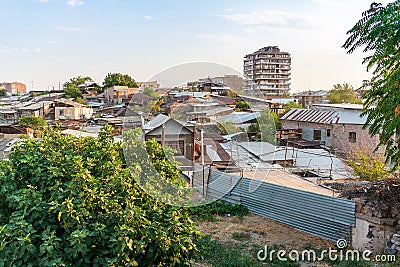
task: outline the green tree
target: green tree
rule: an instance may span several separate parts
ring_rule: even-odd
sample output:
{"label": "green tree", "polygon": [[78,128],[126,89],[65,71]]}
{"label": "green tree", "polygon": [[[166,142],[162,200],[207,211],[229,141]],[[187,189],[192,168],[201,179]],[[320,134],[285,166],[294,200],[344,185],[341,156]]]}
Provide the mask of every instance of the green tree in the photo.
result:
{"label": "green tree", "polygon": [[237,101],[236,104],[236,109],[243,110],[250,109],[250,106],[246,101],[242,100],[241,101]]}
{"label": "green tree", "polygon": [[364,12],[361,18],[347,33],[350,35],[343,46],[349,54],[362,47],[363,51],[369,55],[364,58],[363,63],[367,65],[367,70],[372,72],[372,79],[367,83],[370,87],[368,91],[363,95],[364,103],[364,113],[367,117],[365,128],[368,128],[371,136],[379,135],[379,142],[378,147],[382,146],[386,147],[385,154],[386,162],[392,162],[394,171],[400,162],[400,149],[398,143],[398,137],[400,133],[400,63],[400,55],[399,51],[400,43],[400,1],[397,0],[384,7],[380,4],[375,3],[371,4],[370,9]]}
{"label": "green tree", "polygon": [[236,133],[241,132],[241,129],[232,122],[228,121],[226,122],[222,121],[218,121],[220,122],[217,122],[217,126],[221,134],[225,135],[232,134]]}
{"label": "green tree", "polygon": [[286,114],[290,109],[295,108],[302,108],[302,105],[299,103],[292,101],[290,102],[288,102],[285,106],[284,104],[285,112]]}
{"label": "green tree", "polygon": [[81,97],[77,97],[76,100],[76,102],[84,105],[87,105],[87,102]]}
{"label": "green tree", "polygon": [[139,86],[138,85],[134,79],[130,76],[126,74],[116,73],[108,73],[104,80],[103,84],[105,88],[107,88],[115,86],[127,86],[130,88],[136,88]]}
{"label": "green tree", "polygon": [[273,111],[271,111],[267,109],[266,109],[261,112],[260,117],[257,118],[257,122],[250,125],[248,129],[248,131],[252,132],[256,132],[260,133],[259,139],[257,140],[264,142],[268,142],[272,144],[276,144],[276,139],[275,135],[276,131],[282,128],[282,125],[277,114]]}
{"label": "green tree", "polygon": [[350,153],[348,163],[353,169],[355,175],[362,180],[370,181],[379,180],[383,179],[388,178],[389,172],[385,165],[384,160],[384,156],[379,153],[368,152],[372,149],[364,148],[358,148],[354,149],[352,153]]}
{"label": "green tree", "polygon": [[[112,127],[105,127],[98,137],[78,138],[52,130],[44,133],[42,140],[28,139],[15,148],[8,161],[0,161],[0,266],[187,266],[196,249],[194,242],[198,235],[189,217],[186,209],[164,204],[147,195],[138,184],[138,172],[143,167],[137,163],[132,166],[137,172],[133,173],[128,170],[122,151],[122,144],[113,142]],[[166,159],[159,144],[153,141],[146,144],[150,158],[161,175],[170,181],[178,184],[179,169]]]}
{"label": "green tree", "polygon": [[5,89],[0,89],[0,97],[6,96],[6,92]]}
{"label": "green tree", "polygon": [[150,87],[146,87],[143,89],[143,93],[153,98],[154,99],[158,98],[159,96],[160,95],[156,92],[154,88]]}
{"label": "green tree", "polygon": [[82,97],[82,93],[80,89],[79,90],[78,85],[83,84],[86,82],[93,82],[93,80],[91,77],[87,76],[86,77],[80,76],[76,76],[78,77],[71,78],[69,81],[64,83],[63,85],[63,89],[66,98],[75,98]]}
{"label": "green tree", "polygon": [[338,104],[344,103],[357,104],[361,104],[362,102],[358,97],[356,92],[353,87],[347,83],[342,83],[344,84],[335,84],[329,93],[328,98],[330,104]]}
{"label": "green tree", "polygon": [[48,125],[44,118],[40,116],[39,117],[31,116],[26,116],[18,119],[18,124],[22,126],[31,128],[35,130],[42,129]]}

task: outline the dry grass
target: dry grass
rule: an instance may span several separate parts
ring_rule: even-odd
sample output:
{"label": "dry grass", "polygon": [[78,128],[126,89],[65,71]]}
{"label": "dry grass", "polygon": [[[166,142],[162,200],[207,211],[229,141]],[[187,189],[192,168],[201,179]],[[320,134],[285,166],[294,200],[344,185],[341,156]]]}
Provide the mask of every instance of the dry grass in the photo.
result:
{"label": "dry grass", "polygon": [[264,246],[281,245],[285,246],[286,249],[296,249],[301,250],[305,247],[319,249],[326,249],[330,247],[335,247],[334,243],[321,238],[294,229],[288,226],[266,218],[261,216],[251,215],[242,218],[234,217],[218,217],[218,222],[212,222],[206,221],[198,223],[197,229],[207,235],[211,235],[213,239],[219,239],[221,243],[227,246],[244,248],[247,247],[248,249],[256,247],[264,248]]}

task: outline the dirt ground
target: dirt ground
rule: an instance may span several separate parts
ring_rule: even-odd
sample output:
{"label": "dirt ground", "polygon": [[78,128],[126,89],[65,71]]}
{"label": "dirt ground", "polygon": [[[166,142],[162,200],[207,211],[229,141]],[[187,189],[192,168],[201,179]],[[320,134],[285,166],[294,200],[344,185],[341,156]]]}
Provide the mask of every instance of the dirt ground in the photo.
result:
{"label": "dirt ground", "polygon": [[[291,250],[295,249],[301,251],[305,249],[327,249],[330,247],[335,248],[336,246],[333,242],[302,232],[288,226],[261,216],[253,215],[249,215],[242,218],[236,217],[217,217],[218,221],[214,222],[206,221],[198,222],[197,229],[207,235],[211,235],[213,239],[218,239],[224,246],[237,248],[243,251],[247,250],[250,254],[256,248],[262,249],[266,246],[271,247],[272,245],[279,246],[284,246],[285,250]],[[307,267],[311,266],[319,267],[328,266],[324,264],[314,264],[302,263],[301,266]],[[211,267],[211,265],[202,263],[198,263],[193,266],[200,267]]]}
{"label": "dirt ground", "polygon": [[319,237],[304,233],[288,226],[261,216],[254,215],[250,215],[242,218],[234,217],[218,217],[218,222],[212,222],[206,221],[197,223],[197,229],[205,234],[210,235],[214,238],[219,240],[224,244],[235,247],[243,247],[243,245],[256,246],[263,248],[264,246],[283,245],[288,249],[305,249],[303,247],[321,249],[332,247],[336,247],[334,243],[326,240]]}

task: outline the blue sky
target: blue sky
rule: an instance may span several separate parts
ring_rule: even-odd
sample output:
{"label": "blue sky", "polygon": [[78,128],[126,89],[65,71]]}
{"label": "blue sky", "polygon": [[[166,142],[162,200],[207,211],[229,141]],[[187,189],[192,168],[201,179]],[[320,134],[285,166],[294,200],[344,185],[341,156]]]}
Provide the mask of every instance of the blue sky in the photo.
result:
{"label": "blue sky", "polygon": [[275,1],[269,0],[249,0],[245,1],[233,0],[185,0],[38,0],[0,0],[0,35],[0,81],[21,81],[26,83],[30,90],[32,80],[35,88],[50,89],[76,75],[89,75],[100,83],[108,72],[128,73],[138,81],[145,81],[166,68],[189,62],[213,62],[225,65],[242,72],[243,56],[264,46],[275,45],[292,54],[292,91],[314,89],[330,89],[334,83],[349,82],[357,87],[369,76],[361,62],[363,56],[361,52],[349,55],[341,47],[346,38],[346,31],[352,27],[360,17],[362,12],[368,8],[371,1],[359,0],[304,0],[300,1],[288,0]]}

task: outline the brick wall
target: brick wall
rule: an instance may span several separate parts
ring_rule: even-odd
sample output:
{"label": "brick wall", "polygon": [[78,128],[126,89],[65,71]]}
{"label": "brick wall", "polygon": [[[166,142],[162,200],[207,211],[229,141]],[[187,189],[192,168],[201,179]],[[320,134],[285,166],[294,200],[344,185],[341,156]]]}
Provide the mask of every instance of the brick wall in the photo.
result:
{"label": "brick wall", "polygon": [[[321,141],[325,142],[325,145],[336,149],[340,152],[347,154],[354,150],[354,148],[366,148],[372,151],[376,146],[380,142],[377,136],[371,138],[367,130],[363,130],[363,125],[341,124],[324,124],[308,122],[282,121],[282,129],[302,129],[302,139],[312,141],[314,138],[314,130],[321,130]],[[349,132],[356,132],[356,142],[354,143],[349,141]],[[327,136],[327,129],[331,130],[330,137]]]}

